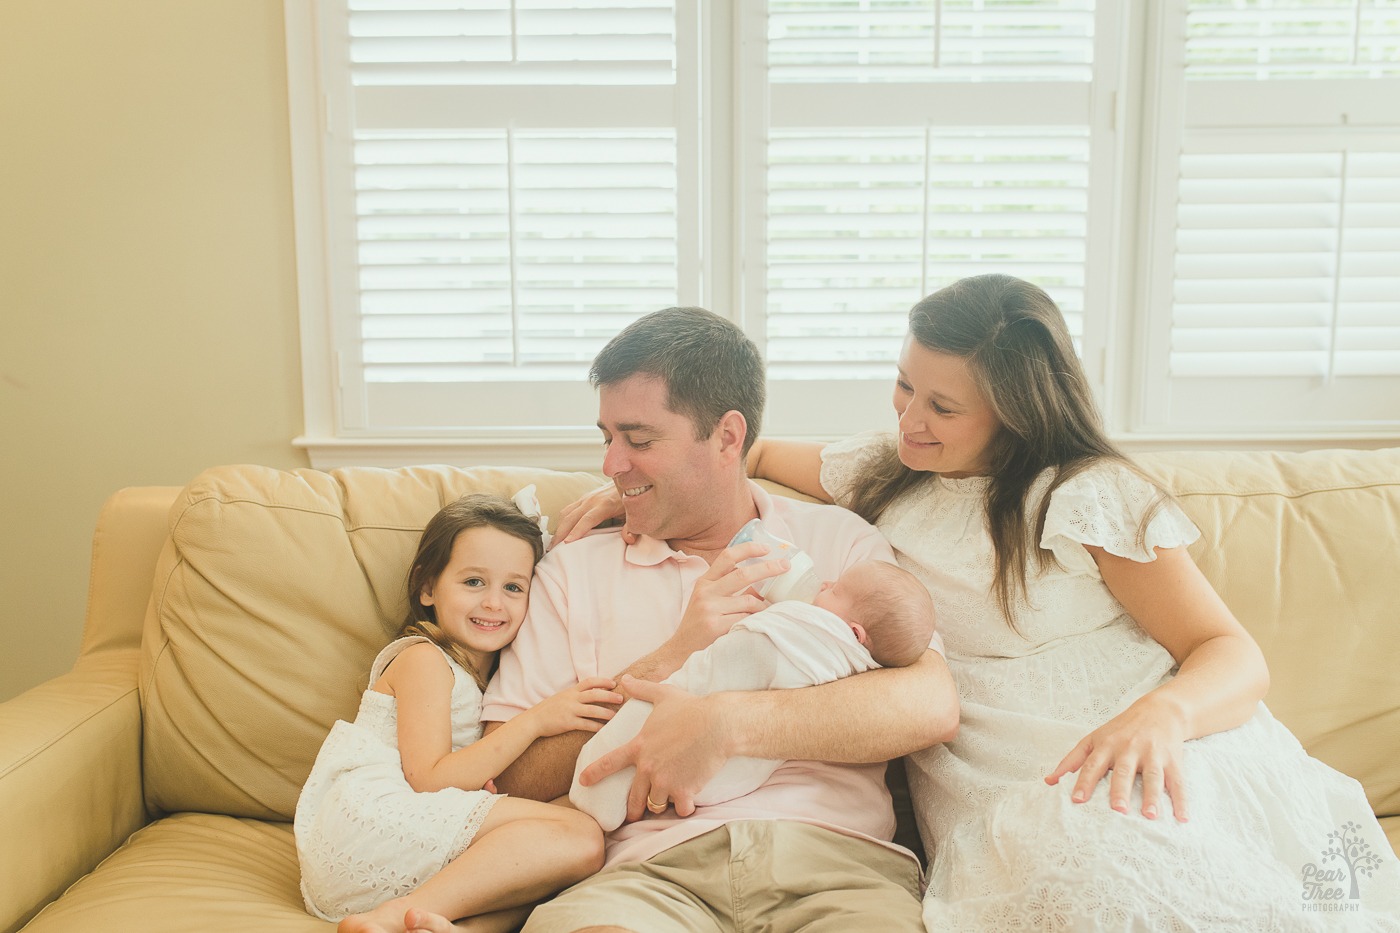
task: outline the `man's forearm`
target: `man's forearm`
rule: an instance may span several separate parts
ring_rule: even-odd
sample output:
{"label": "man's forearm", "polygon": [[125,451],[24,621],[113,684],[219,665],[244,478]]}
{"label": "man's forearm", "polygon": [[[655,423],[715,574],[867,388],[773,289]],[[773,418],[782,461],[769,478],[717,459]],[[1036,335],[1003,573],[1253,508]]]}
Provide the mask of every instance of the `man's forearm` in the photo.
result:
{"label": "man's forearm", "polygon": [[689,656],[689,652],[675,648],[668,642],[660,648],[640,658],[618,675],[619,680],[622,676],[630,676],[658,684],[676,672]]}
{"label": "man's forearm", "polygon": [[712,696],[724,718],[731,756],[864,763],[888,760],[950,739],[956,734],[959,708],[955,685],[943,657],[932,651],[907,668],[875,670],[814,687]]}
{"label": "man's forearm", "polygon": [[578,731],[542,738],[536,741],[494,780],[499,793],[541,801],[548,801],[567,794],[571,786],[575,765],[580,751],[593,733]]}

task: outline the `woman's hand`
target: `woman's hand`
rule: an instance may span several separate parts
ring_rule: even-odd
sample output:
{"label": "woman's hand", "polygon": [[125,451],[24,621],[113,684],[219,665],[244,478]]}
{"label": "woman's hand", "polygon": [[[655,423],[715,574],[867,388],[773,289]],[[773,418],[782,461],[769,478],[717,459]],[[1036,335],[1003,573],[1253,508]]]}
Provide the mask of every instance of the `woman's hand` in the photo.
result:
{"label": "woman's hand", "polygon": [[[607,483],[586,494],[563,508],[560,513],[559,523],[554,538],[554,543],[567,543],[578,539],[588,532],[608,521],[626,516],[621,495],[613,483]],[[624,540],[629,544],[635,543],[636,535],[623,529]]]}
{"label": "woman's hand", "polygon": [[615,691],[616,682],[609,678],[588,678],[534,705],[524,714],[531,717],[532,725],[540,737],[552,736],[574,731],[596,732],[615,715],[616,709],[624,700],[623,696]]}
{"label": "woman's hand", "polygon": [[1176,818],[1182,823],[1188,820],[1187,800],[1181,772],[1181,755],[1189,733],[1184,712],[1164,697],[1149,693],[1079,742],[1045,780],[1053,786],[1068,772],[1079,771],[1071,798],[1076,804],[1088,800],[1099,781],[1110,771],[1109,800],[1111,808],[1126,815],[1136,775],[1143,774],[1142,814],[1150,819],[1158,818],[1163,790],[1169,795]]}
{"label": "woman's hand", "polygon": [[621,684],[631,697],[653,704],[653,708],[641,730],[632,740],[593,762],[580,775],[581,784],[591,786],[609,775],[631,766],[637,767],[628,798],[627,812],[629,821],[640,819],[647,809],[648,799],[658,805],[670,801],[679,817],[687,817],[695,812],[694,797],[728,760],[723,738],[727,733],[715,704],[675,687],[626,677]]}

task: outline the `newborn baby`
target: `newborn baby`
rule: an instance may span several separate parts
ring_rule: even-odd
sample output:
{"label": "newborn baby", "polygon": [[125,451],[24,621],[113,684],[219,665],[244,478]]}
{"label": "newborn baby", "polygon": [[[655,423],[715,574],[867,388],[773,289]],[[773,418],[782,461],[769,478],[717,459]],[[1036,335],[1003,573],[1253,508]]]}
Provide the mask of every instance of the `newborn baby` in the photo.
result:
{"label": "newborn baby", "polygon": [[[802,687],[828,682],[878,667],[905,667],[921,657],[934,640],[934,610],[929,592],[913,575],[895,565],[879,561],[866,561],[854,565],[835,581],[824,583],[812,604],[785,600],[743,619],[706,649],[694,653],[666,682],[699,696],[717,692]],[[633,698],[581,749],[569,798],[577,808],[593,816],[606,832],[616,828],[625,820],[627,795],[636,769],[629,767],[590,787],[583,787],[577,778],[590,763],[634,738],[652,709],[652,704]],[[782,761],[734,757],[695,796],[695,806],[709,806],[747,794],[761,786]]]}

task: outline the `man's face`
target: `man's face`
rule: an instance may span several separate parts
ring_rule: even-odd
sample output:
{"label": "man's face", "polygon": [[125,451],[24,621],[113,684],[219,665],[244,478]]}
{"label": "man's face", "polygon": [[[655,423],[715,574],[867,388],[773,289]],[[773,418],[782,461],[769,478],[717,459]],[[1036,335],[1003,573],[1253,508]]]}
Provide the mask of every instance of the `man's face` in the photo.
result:
{"label": "man's face", "polygon": [[615,384],[601,386],[598,426],[603,433],[605,448],[603,471],[622,493],[628,531],[663,540],[684,539],[701,533],[712,520],[717,486],[724,474],[719,442],[713,437],[697,441],[692,419],[666,408],[668,393],[665,383],[657,377],[639,374]]}

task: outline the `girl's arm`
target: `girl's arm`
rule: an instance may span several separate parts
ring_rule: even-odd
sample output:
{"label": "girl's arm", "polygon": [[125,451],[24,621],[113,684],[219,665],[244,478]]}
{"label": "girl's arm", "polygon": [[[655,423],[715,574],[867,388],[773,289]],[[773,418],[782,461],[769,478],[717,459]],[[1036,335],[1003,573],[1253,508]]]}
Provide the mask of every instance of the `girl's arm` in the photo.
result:
{"label": "girl's arm", "polygon": [[576,730],[596,732],[615,710],[599,704],[620,704],[623,698],[612,691],[613,680],[592,677],[533,706],[478,741],[452,752],[451,694],[454,675],[440,651],[431,644],[418,644],[405,649],[384,673],[383,682],[396,698],[399,749],[405,777],[416,792],[428,792],[450,787],[477,790],[496,777],[538,738]]}
{"label": "girl's arm", "polygon": [[[779,483],[825,502],[832,502],[831,497],[821,486],[820,479],[822,443],[813,442],[776,441],[759,438],[752,446],[746,460],[747,475]],[[577,539],[606,522],[624,517],[621,495],[610,481],[562,508],[555,539],[557,543],[567,543]],[[623,532],[629,544],[634,541],[625,528]]]}
{"label": "girl's arm", "polygon": [[1098,547],[1086,546],[1096,562],[1106,585],[1137,623],[1169,652],[1180,666],[1176,677],[1135,701],[1129,708],[1082,740],[1045,780],[1053,784],[1068,771],[1080,771],[1073,793],[1075,801],[1086,800],[1100,779],[1111,769],[1110,806],[1125,813],[1136,774],[1143,774],[1143,815],[1156,819],[1163,789],[1171,798],[1176,818],[1184,821],[1189,813],[1180,772],[1180,757],[1184,741],[1239,726],[1251,718],[1270,685],[1267,667],[1260,649],[1204,577],[1184,547],[1156,549],[1157,560],[1144,563],[1111,554]]}

